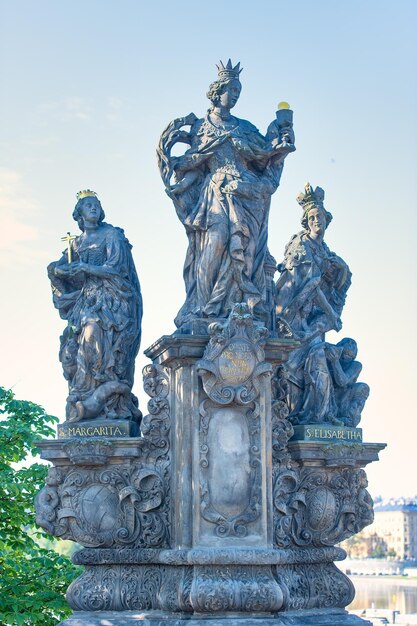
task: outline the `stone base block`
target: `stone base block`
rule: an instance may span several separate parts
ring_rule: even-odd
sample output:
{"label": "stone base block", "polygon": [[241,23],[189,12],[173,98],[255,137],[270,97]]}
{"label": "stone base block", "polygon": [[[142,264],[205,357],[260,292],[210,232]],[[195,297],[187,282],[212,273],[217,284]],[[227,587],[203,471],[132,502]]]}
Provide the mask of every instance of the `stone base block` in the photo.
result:
{"label": "stone base block", "polygon": [[342,611],[354,599],[354,588],[349,578],[339,570],[332,561],[344,557],[343,551],[334,548],[304,550],[174,550],[84,549],[74,555],[74,563],[85,565],[85,571],[68,587],[67,600],[72,610],[82,612],[101,611],[126,613],[130,611],[159,613],[191,616],[238,615],[280,615],[301,611]]}
{"label": "stone base block", "polygon": [[304,611],[287,612],[280,614],[248,614],[244,616],[235,614],[197,616],[197,614],[189,615],[177,613],[175,614],[156,611],[144,612],[127,611],[117,612],[75,612],[67,619],[62,622],[57,626],[171,626],[372,626],[370,622],[343,611],[317,611],[308,612]]}

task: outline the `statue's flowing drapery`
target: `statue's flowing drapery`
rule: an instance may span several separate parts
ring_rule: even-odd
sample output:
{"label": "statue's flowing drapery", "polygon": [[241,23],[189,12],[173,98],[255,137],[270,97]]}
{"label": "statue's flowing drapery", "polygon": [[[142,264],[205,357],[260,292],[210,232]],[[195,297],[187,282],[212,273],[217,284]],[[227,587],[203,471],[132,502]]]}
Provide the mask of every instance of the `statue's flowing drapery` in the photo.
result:
{"label": "statue's flowing drapery", "polygon": [[[265,138],[249,121],[233,118],[229,125],[221,128],[211,123],[209,116],[193,122],[189,134],[179,129],[189,121],[190,117],[176,119],[167,127],[162,135],[158,151],[161,173],[178,215],[186,230],[189,242],[184,269],[184,276],[187,298],[176,319],[177,327],[194,317],[227,317],[235,302],[246,302],[253,310],[258,304],[258,310],[262,310],[262,303],[265,299],[265,282],[264,263],[267,250],[267,231],[271,196],[279,185],[285,156],[276,154],[272,141],[278,135],[273,121]],[[190,149],[181,157],[170,157],[170,150],[178,140],[190,144]],[[170,188],[169,181],[173,173],[178,183]]]}
{"label": "statue's flowing drapery", "polygon": [[97,275],[87,271],[63,278],[54,274],[54,267],[67,266],[68,256],[66,251],[59,261],[50,265],[48,269],[53,286],[53,301],[62,318],[69,322],[61,338],[60,357],[69,386],[67,413],[68,419],[76,419],[77,412],[88,406],[88,399],[105,417],[132,418],[139,414],[137,407],[133,406],[130,390],[133,384],[134,372],[134,360],[140,344],[142,308],[141,292],[131,253],[131,247],[122,230],[102,222],[98,230],[99,236],[91,243],[82,234],[71,243],[74,268],[79,261],[97,269]]}

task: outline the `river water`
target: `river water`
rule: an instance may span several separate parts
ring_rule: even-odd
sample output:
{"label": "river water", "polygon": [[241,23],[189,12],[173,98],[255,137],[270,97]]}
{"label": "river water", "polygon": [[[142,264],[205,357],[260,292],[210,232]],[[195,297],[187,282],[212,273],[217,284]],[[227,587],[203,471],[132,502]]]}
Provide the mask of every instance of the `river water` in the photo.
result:
{"label": "river water", "polygon": [[372,603],[376,609],[388,609],[397,610],[403,613],[417,613],[417,582],[415,579],[410,581],[396,580],[392,578],[359,576],[350,576],[356,590],[356,595],[352,604],[347,607],[348,610],[354,610],[366,608],[372,608]]}

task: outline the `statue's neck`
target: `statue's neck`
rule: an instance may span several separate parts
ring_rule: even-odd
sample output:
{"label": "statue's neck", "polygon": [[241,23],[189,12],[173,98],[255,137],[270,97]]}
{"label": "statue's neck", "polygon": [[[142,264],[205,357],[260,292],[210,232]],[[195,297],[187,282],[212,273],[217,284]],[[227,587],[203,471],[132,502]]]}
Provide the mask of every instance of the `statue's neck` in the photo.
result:
{"label": "statue's neck", "polygon": [[84,223],[84,234],[86,238],[90,238],[95,236],[97,233],[99,229],[99,225],[97,224],[89,224],[85,222]]}
{"label": "statue's neck", "polygon": [[230,120],[231,116],[230,109],[226,108],[222,106],[215,106],[212,111],[212,115],[216,117],[220,120]]}
{"label": "statue's neck", "polygon": [[314,243],[318,245],[322,244],[324,239],[324,234],[314,234],[310,232],[308,234],[308,238]]}

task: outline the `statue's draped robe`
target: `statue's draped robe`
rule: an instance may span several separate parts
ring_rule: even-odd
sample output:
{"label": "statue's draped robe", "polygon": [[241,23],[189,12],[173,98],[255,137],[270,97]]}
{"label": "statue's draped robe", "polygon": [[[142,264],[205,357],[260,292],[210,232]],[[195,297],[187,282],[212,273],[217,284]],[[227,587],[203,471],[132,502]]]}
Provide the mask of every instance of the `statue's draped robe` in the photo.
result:
{"label": "statue's draped robe", "polygon": [[308,231],[304,230],[293,236],[286,248],[284,261],[279,267],[281,274],[276,286],[277,314],[283,316],[303,342],[301,347],[291,353],[286,364],[290,386],[289,406],[300,422],[309,423],[333,422],[336,418],[337,408],[332,380],[327,361],[324,338],[326,332],[334,328],[334,320],[322,305],[325,300],[340,317],[351,280],[351,274],[345,262],[332,252],[324,242],[315,242],[308,237]]}
{"label": "statue's draped robe", "polygon": [[247,302],[251,308],[265,301],[265,279],[264,264],[267,247],[268,220],[271,196],[278,187],[283,167],[284,156],[274,156],[269,136],[263,137],[253,125],[246,121],[235,118],[231,128],[223,129],[212,124],[207,116],[193,125],[190,134],[190,149],[181,157],[176,160],[174,169],[183,189],[172,196],[178,215],[186,229],[189,241],[184,271],[187,298],[175,321],[178,326],[191,318],[203,316],[226,317],[236,302]]}
{"label": "statue's draped robe", "polygon": [[[141,332],[142,303],[140,287],[131,253],[131,247],[122,230],[104,223],[99,226],[97,241],[88,242],[82,234],[71,243],[73,262],[81,261],[102,270],[104,276],[96,276],[85,273],[73,277],[53,278],[53,301],[62,318],[68,321],[68,325],[61,338],[61,357],[70,392],[67,410],[71,414],[73,405],[88,398],[102,385],[111,381],[118,381],[132,387],[134,375],[134,362],[140,344]],[[104,408],[105,417],[129,417],[138,412],[131,404],[129,397],[118,395],[109,399]],[[55,265],[59,266],[68,263],[67,251]]]}

